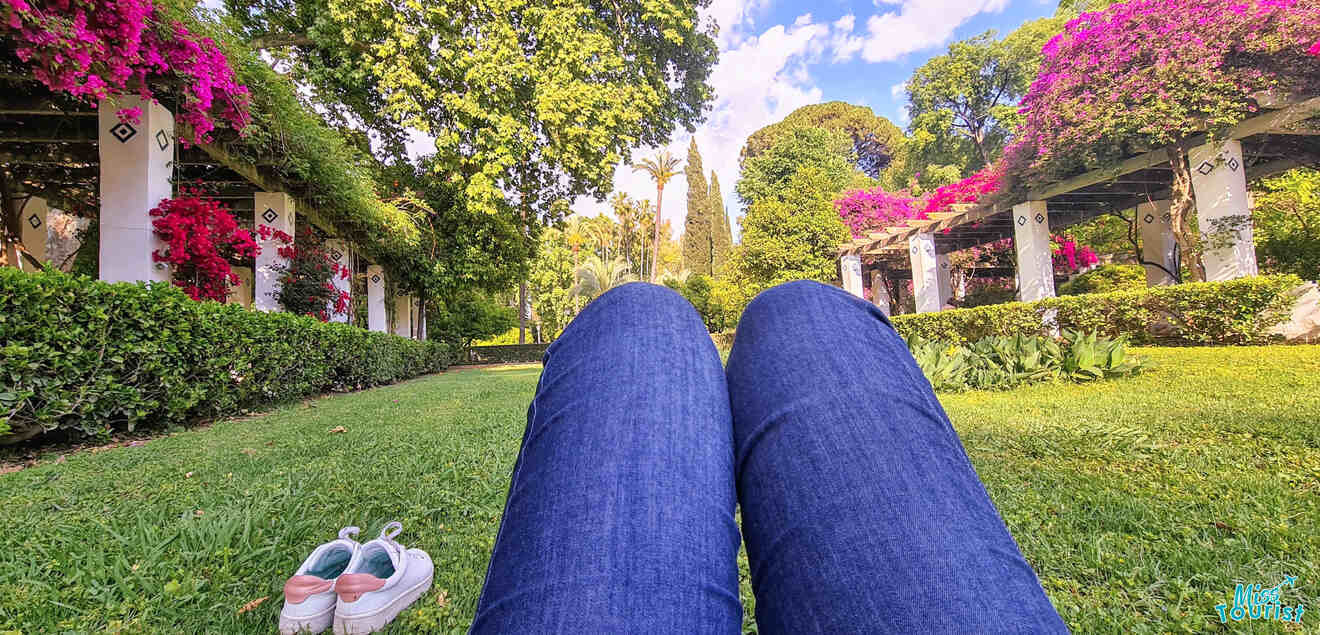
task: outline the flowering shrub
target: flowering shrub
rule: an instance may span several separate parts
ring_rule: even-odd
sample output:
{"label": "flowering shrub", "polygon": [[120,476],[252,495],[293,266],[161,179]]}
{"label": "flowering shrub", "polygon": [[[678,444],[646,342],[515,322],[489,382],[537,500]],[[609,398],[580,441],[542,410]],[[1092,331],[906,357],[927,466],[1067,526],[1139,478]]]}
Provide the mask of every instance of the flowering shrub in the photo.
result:
{"label": "flowering shrub", "polygon": [[860,238],[871,232],[882,230],[909,219],[923,219],[928,217],[918,209],[919,201],[902,192],[890,193],[879,187],[848,191],[840,198],[834,201],[834,207],[855,238]]}
{"label": "flowering shrub", "polygon": [[275,298],[285,310],[292,313],[314,317],[323,322],[328,321],[332,315],[342,315],[348,312],[350,298],[349,294],[336,288],[332,281],[335,276],[347,280],[351,275],[351,269],[340,265],[331,258],[313,232],[305,226],[299,230],[297,240],[280,230],[274,229],[266,225],[260,225],[257,229],[259,236],[264,240],[274,239],[280,245],[276,252],[288,262],[273,266],[279,274],[280,287],[274,293]]}
{"label": "flowering shrub", "polygon": [[1098,263],[1098,257],[1089,246],[1079,246],[1071,236],[1055,235],[1051,240],[1053,266],[1056,273],[1076,273],[1082,269]]}
{"label": "flowering shrub", "polygon": [[1015,176],[1027,181],[1059,176],[1085,166],[1177,142],[1197,132],[1233,126],[1259,108],[1252,96],[1262,91],[1314,93],[1320,86],[1320,4],[1312,0],[1134,0],[1077,18],[1044,47],[1041,71],[1020,105],[1025,118],[1014,143],[1004,152]]}
{"label": "flowering shrub", "polygon": [[997,163],[981,170],[969,177],[958,182],[939,187],[927,199],[921,213],[924,218],[931,214],[948,211],[953,205],[976,203],[985,196],[999,191],[1003,169],[1002,165]]}
{"label": "flowering shrub", "polygon": [[[165,79],[182,87],[182,100],[176,118],[193,129],[192,143],[210,141],[209,133],[220,124],[241,131],[247,123],[248,87],[238,84],[229,62],[212,39],[195,37],[178,21],[165,22],[151,0],[0,0],[0,33],[15,39],[15,55],[31,67],[34,77],[52,90],[63,92],[95,104],[112,93],[136,92],[145,99],[154,99],[153,85]],[[139,108],[127,108],[118,112],[121,119],[135,121],[142,115]]]}
{"label": "flowering shrub", "polygon": [[247,230],[240,230],[228,208],[217,201],[204,198],[199,192],[184,189],[182,197],[162,200],[158,207],[150,211],[154,231],[167,245],[165,249],[152,251],[153,262],[165,262],[171,266],[173,284],[181,288],[194,300],[212,300],[224,302],[231,286],[240,283],[237,275],[232,272],[229,260],[236,258],[254,258],[260,250]]}

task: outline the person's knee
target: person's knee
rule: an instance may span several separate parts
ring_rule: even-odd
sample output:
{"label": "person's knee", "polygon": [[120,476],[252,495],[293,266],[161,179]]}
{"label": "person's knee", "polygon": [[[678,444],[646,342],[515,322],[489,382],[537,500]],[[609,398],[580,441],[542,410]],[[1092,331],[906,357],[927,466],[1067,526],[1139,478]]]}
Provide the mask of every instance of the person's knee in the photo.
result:
{"label": "person's knee", "polygon": [[651,311],[679,311],[692,308],[690,304],[682,295],[667,287],[644,282],[632,282],[612,288],[593,301],[592,304],[599,304],[603,307],[608,306],[626,309],[637,309]]}
{"label": "person's knee", "polygon": [[824,303],[844,300],[847,296],[840,289],[811,280],[798,280],[777,285],[760,293],[749,303],[744,312],[743,319],[779,316],[820,307]]}

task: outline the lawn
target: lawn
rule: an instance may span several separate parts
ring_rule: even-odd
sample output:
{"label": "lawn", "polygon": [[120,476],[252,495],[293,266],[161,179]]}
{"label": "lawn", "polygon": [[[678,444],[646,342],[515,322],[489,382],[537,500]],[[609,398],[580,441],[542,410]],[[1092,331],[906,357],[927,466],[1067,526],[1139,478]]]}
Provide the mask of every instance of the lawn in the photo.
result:
{"label": "lawn", "polygon": [[[46,457],[38,466],[0,477],[0,628],[31,634],[65,631],[264,633],[273,631],[283,582],[308,551],[344,525],[357,524],[372,536],[390,519],[404,522],[403,542],[429,550],[436,563],[435,589],[401,617],[393,632],[463,632],[474,610],[538,367],[523,366],[449,372],[393,386],[284,407],[259,417],[174,433],[138,446]],[[1284,589],[1284,603],[1311,606],[1299,630],[1315,632],[1320,621],[1320,346],[1264,348],[1144,349],[1160,366],[1140,377],[1090,385],[1043,385],[1006,392],[941,396],[995,502],[1064,618],[1077,633],[1222,632],[1214,605],[1231,600],[1235,582],[1275,585],[1285,574],[1297,576],[1297,589]],[[1293,632],[1272,624],[1229,623],[1234,632]],[[269,595],[264,603],[243,613],[243,605]]]}

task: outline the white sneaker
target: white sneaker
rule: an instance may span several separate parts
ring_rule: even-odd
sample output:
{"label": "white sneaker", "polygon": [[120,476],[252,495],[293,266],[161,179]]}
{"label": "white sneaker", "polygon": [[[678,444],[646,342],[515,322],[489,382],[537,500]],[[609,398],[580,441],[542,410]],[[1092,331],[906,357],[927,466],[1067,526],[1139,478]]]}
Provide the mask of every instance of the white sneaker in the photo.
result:
{"label": "white sneaker", "polygon": [[334,589],[336,581],[347,569],[361,547],[359,543],[350,537],[360,532],[358,527],[345,527],[338,533],[338,539],[318,546],[304,561],[295,574],[286,581],[284,588],[285,603],[280,615],[279,628],[280,635],[292,635],[302,633],[321,633],[332,625],[337,598]]}
{"label": "white sneaker", "polygon": [[333,625],[335,635],[361,635],[381,630],[430,588],[433,576],[433,564],[429,554],[419,549],[406,549],[392,539],[402,531],[402,523],[392,522],[385,526],[379,538],[363,544],[335,585],[338,601],[334,614]]}

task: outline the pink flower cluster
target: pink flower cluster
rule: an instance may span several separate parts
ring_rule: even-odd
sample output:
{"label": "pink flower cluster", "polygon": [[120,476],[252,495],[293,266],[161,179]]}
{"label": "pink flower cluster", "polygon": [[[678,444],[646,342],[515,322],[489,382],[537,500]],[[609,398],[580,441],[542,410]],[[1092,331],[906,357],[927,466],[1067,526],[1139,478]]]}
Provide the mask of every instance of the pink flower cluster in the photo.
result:
{"label": "pink flower cluster", "polygon": [[[242,132],[248,121],[248,88],[239,84],[228,61],[212,39],[195,37],[179,22],[164,23],[151,0],[0,0],[0,31],[16,40],[15,55],[32,68],[33,76],[54,91],[61,91],[94,104],[114,93],[137,92],[143,99],[154,99],[153,84],[158,86],[163,78],[181,85],[183,100],[176,117],[194,130],[190,142],[210,142],[210,134],[219,124]],[[139,109],[132,108],[119,111],[122,120],[135,121],[142,115]]]}
{"label": "pink flower cluster", "polygon": [[1055,271],[1065,273],[1075,273],[1086,267],[1099,263],[1099,258],[1089,246],[1079,246],[1071,236],[1055,235],[1052,239],[1052,260]]}
{"label": "pink flower cluster", "polygon": [[921,217],[927,217],[931,214],[948,211],[953,205],[976,203],[982,198],[999,190],[1002,176],[1002,165],[997,164],[987,167],[967,178],[955,183],[939,187],[926,199]]}
{"label": "pink flower cluster", "polygon": [[1197,132],[1233,125],[1258,109],[1254,95],[1265,91],[1314,93],[1320,85],[1320,2],[1307,0],[1132,0],[1077,18],[1044,47],[1041,71],[1020,105],[1025,117],[1014,142],[1004,153],[1013,174],[1026,181],[1062,176],[1087,166],[1173,143]]}
{"label": "pink flower cluster", "polygon": [[879,187],[848,191],[840,198],[834,201],[835,208],[854,238],[860,238],[871,232],[884,230],[905,220],[928,218],[919,209],[918,201],[904,192],[890,193]]}
{"label": "pink flower cluster", "polygon": [[254,258],[260,250],[248,231],[239,229],[235,220],[227,207],[217,201],[205,198],[198,192],[185,189],[181,197],[163,200],[158,207],[150,211],[154,231],[168,246],[163,250],[155,250],[152,255],[153,261],[171,264],[173,284],[180,287],[194,300],[226,301],[230,287],[239,283],[239,278],[231,269],[229,262],[230,258]]}

